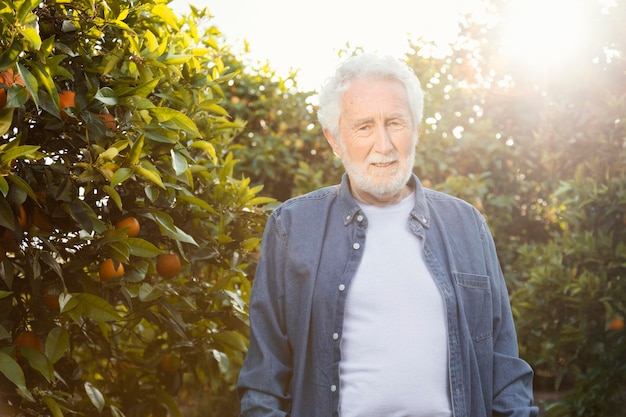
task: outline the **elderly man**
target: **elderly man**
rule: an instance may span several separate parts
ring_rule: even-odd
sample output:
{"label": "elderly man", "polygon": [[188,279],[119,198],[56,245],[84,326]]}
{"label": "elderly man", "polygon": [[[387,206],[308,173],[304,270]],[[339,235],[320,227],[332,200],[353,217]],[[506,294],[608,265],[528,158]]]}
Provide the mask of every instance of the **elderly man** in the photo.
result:
{"label": "elderly man", "polygon": [[518,357],[517,340],[505,285],[491,234],[482,216],[472,206],[456,198],[424,188],[412,172],[424,99],[418,79],[408,67],[395,59],[365,54],[345,60],[320,94],[319,118],[332,151],[341,158],[346,172],[340,185],[322,189],[287,201],[272,213],[267,223],[250,305],[250,347],[238,382],[242,416],[343,417],[436,417],[537,416],[537,408],[532,406],[532,369]]}

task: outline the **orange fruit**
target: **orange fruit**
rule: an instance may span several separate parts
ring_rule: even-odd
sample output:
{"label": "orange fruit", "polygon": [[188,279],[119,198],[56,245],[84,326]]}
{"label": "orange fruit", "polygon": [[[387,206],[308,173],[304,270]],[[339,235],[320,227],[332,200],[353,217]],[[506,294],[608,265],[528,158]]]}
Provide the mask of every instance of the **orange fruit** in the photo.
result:
{"label": "orange fruit", "polygon": [[58,311],[60,310],[59,295],[61,294],[61,290],[54,284],[49,284],[44,287],[43,292],[44,304],[51,310]]}
{"label": "orange fruit", "polygon": [[68,117],[67,113],[66,113],[62,110],[67,107],[75,107],[75,97],[76,93],[72,91],[63,91],[59,93],[59,99],[61,111],[61,117],[64,118],[64,119]]}
{"label": "orange fruit", "polygon": [[[110,257],[100,264],[99,269],[99,276],[102,282],[107,282],[114,278],[118,278],[123,276],[125,272],[123,264],[114,261]],[[117,269],[116,265],[117,263]]]}
{"label": "orange fruit", "polygon": [[26,229],[28,222],[28,217],[25,209],[23,205],[19,205],[19,213],[17,217],[18,221],[22,229]]}
{"label": "orange fruit", "polygon": [[170,353],[166,353],[163,357],[160,364],[161,368],[165,373],[170,374],[174,374],[180,369],[181,365],[180,358],[177,356]]}
{"label": "orange fruit", "polygon": [[36,206],[33,211],[32,224],[38,228],[43,231],[50,232],[52,229],[52,225],[46,216],[42,213],[40,211]]}
{"label": "orange fruit", "polygon": [[117,126],[116,124],[115,117],[111,114],[97,114],[97,116],[101,118],[104,122],[106,127],[111,130],[115,130]]}
{"label": "orange fruit", "polygon": [[14,339],[14,343],[17,348],[19,353],[19,348],[28,347],[32,348],[40,352],[43,352],[43,342],[35,332],[28,330],[24,330],[17,334]]}
{"label": "orange fruit", "polygon": [[624,326],[624,319],[617,317],[613,317],[610,322],[609,327],[610,330],[615,331],[623,330]]}
{"label": "orange fruit", "polygon": [[180,259],[176,254],[172,253],[167,253],[158,256],[157,260],[156,267],[158,274],[164,278],[172,278],[176,276],[180,272],[181,268],[181,263]]}
{"label": "orange fruit", "polygon": [[138,235],[140,230],[140,224],[137,218],[131,216],[123,219],[117,222],[115,226],[116,229],[123,229],[128,228],[128,237],[133,237]]}

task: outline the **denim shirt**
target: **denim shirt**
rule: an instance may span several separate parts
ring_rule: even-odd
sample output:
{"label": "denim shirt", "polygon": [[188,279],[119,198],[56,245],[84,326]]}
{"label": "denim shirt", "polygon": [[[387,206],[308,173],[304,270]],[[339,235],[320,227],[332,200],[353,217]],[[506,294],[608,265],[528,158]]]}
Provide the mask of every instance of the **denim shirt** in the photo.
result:
{"label": "denim shirt", "polygon": [[[324,188],[287,201],[273,212],[266,225],[250,303],[250,338],[249,349],[239,376],[238,387],[242,417],[312,417],[339,416],[340,381],[339,377],[340,347],[346,297],[366,244],[368,220],[350,192],[348,180],[345,174],[341,185]],[[538,411],[532,404],[532,369],[518,355],[517,340],[506,288],[491,234],[481,214],[462,200],[423,187],[414,175],[415,204],[408,221],[412,232],[424,242],[424,258],[443,297],[448,324],[449,384],[454,417],[536,416]],[[397,331],[419,331],[401,328]]]}

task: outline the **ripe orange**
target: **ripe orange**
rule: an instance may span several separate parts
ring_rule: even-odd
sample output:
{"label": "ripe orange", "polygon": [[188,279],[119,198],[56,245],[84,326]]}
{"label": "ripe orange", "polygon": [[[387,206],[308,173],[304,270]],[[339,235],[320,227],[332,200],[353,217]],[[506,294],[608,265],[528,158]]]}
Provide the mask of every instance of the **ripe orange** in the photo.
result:
{"label": "ripe orange", "polygon": [[97,114],[97,116],[101,118],[104,122],[106,127],[111,130],[115,130],[117,126],[115,121],[115,117],[111,114]]}
{"label": "ripe orange", "polygon": [[609,326],[609,330],[614,331],[619,331],[624,329],[624,319],[617,317],[613,317],[610,322]]}
{"label": "ripe orange", "polygon": [[41,353],[43,350],[43,342],[35,332],[28,330],[24,330],[17,334],[14,339],[14,343],[17,348],[19,354],[19,348],[28,347],[35,349]]}
{"label": "ripe orange", "polygon": [[157,260],[156,267],[158,274],[164,278],[172,278],[176,276],[180,272],[181,268],[181,263],[180,259],[176,254],[172,253],[167,253],[158,256]]}
{"label": "ripe orange", "polygon": [[128,237],[133,237],[138,235],[140,230],[140,224],[137,218],[131,216],[123,219],[117,222],[115,226],[116,229],[123,229],[128,228]]}
{"label": "ripe orange", "polygon": [[18,222],[23,230],[26,228],[28,223],[28,217],[25,209],[23,205],[19,205],[19,213],[17,217]]}
{"label": "ripe orange", "polygon": [[32,224],[41,230],[49,233],[52,229],[52,225],[46,216],[36,207],[33,209]]}
{"label": "ripe orange", "polygon": [[[118,278],[123,276],[125,272],[123,264],[114,261],[110,257],[100,264],[99,269],[99,276],[102,282],[107,282],[114,278]],[[117,268],[114,266],[117,265]]]}
{"label": "ripe orange", "polygon": [[170,353],[166,353],[163,357],[160,364],[161,368],[165,373],[170,374],[174,374],[180,369],[181,365],[180,358],[177,356]]}
{"label": "ripe orange", "polygon": [[43,293],[44,303],[50,310],[59,311],[60,309],[59,296],[61,292],[60,288],[54,284],[48,284],[44,286]]}
{"label": "ripe orange", "polygon": [[61,116],[64,120],[68,117],[67,113],[66,113],[62,110],[67,107],[75,107],[75,97],[76,93],[72,91],[63,91],[59,93],[59,99],[61,111]]}

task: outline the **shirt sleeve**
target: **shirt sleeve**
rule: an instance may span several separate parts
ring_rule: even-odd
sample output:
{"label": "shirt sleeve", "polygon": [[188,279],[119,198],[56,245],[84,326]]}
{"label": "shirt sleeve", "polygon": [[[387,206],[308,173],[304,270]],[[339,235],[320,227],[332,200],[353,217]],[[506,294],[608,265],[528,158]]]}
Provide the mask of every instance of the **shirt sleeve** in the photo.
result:
{"label": "shirt sleeve", "polygon": [[519,357],[517,336],[512,315],[508,293],[497,255],[493,238],[485,222],[483,220],[483,240],[487,257],[488,266],[494,279],[493,287],[494,307],[501,311],[495,312],[493,317],[498,317],[499,321],[494,323],[493,370],[493,398],[492,402],[493,416],[528,417],[534,417],[538,415],[538,408],[533,405],[533,395],[532,386],[533,372],[529,364]]}
{"label": "shirt sleeve", "polygon": [[289,415],[291,400],[289,388],[292,372],[292,356],[290,344],[287,336],[284,309],[284,285],[283,275],[285,258],[286,236],[280,233],[276,211],[269,218],[265,228],[261,249],[261,255],[255,276],[249,305],[250,325],[250,336],[248,352],[241,370],[237,386],[241,409],[240,417],[281,417]]}

